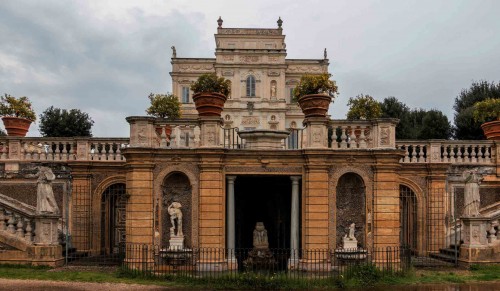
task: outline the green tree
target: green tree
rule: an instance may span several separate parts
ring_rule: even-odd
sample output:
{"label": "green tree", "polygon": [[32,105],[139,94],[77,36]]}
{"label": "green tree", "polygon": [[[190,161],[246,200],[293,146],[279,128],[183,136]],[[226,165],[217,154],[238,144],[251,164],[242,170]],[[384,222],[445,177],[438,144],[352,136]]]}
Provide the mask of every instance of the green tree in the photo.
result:
{"label": "green tree", "polygon": [[146,114],[162,118],[167,118],[171,120],[179,118],[181,116],[180,105],[179,99],[175,95],[171,94],[155,94],[151,93],[148,97],[151,103],[150,107],[146,110]]}
{"label": "green tree", "polygon": [[94,122],[88,114],[77,109],[72,109],[70,110],[55,108],[51,106],[44,111],[40,116],[40,123],[39,130],[44,137],[64,137],[87,136],[92,136],[91,129],[94,123]]}
{"label": "green tree", "polygon": [[457,139],[467,139],[471,140],[486,139],[480,127],[481,122],[474,120],[473,113],[473,105],[478,102],[488,99],[500,99],[500,84],[491,83],[485,80],[477,82],[473,82],[469,89],[463,89],[460,94],[456,97],[453,109],[455,110],[454,121],[454,137]]}
{"label": "green tree", "polygon": [[421,124],[419,131],[418,138],[421,139],[447,139],[451,138],[452,134],[452,128],[447,116],[438,110],[433,109],[426,112],[422,119]]}
{"label": "green tree", "polygon": [[411,129],[409,123],[409,118],[410,110],[407,105],[400,101],[395,97],[391,96],[384,99],[381,103],[381,107],[382,113],[381,117],[386,118],[395,118],[399,119],[399,123],[396,127],[396,139],[411,139],[412,137],[410,131]]}
{"label": "green tree", "polygon": [[353,120],[366,119],[371,119],[380,117],[382,114],[381,107],[380,103],[375,100],[372,96],[360,94],[353,98],[353,97],[349,98],[348,102],[349,110],[347,114],[347,119]]}

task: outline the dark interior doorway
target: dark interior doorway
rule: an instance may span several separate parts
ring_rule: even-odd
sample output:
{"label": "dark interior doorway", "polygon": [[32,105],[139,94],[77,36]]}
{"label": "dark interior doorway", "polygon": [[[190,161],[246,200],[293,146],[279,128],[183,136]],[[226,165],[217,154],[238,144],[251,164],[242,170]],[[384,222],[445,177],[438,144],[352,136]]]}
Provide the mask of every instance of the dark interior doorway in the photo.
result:
{"label": "dark interior doorway", "polygon": [[125,212],[126,208],[126,186],[122,183],[118,183],[110,186],[103,193],[101,201],[101,245],[103,254],[109,255],[118,253],[120,250],[120,244],[125,244],[125,222],[126,216]]}
{"label": "dark interior doorway", "polygon": [[253,248],[253,232],[256,222],[263,222],[267,231],[270,248],[290,248],[290,242],[291,197],[292,183],[289,176],[238,176],[235,182],[235,247],[238,248]]}

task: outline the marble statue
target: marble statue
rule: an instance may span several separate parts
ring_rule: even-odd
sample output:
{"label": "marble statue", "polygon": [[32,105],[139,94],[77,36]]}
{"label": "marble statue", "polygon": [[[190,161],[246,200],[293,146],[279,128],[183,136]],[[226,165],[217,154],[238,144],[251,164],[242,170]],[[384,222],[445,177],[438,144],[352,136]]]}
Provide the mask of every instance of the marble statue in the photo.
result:
{"label": "marble statue", "polygon": [[357,249],[357,240],[355,237],[355,223],[351,223],[349,227],[349,230],[347,234],[346,233],[343,239],[343,249]]}
{"label": "marble statue", "polygon": [[260,249],[269,247],[267,232],[263,223],[264,222],[257,222],[255,228],[253,232],[253,244],[254,248]]}
{"label": "marble statue", "polygon": [[[183,206],[178,202],[173,202],[168,206],[167,210],[169,215],[170,215],[170,219],[172,226],[170,229],[171,236],[183,236],[182,227],[182,212],[180,208]],[[175,220],[177,220],[177,233],[176,235],[175,228]]]}
{"label": "marble statue", "polygon": [[464,193],[464,207],[463,216],[468,217],[472,217],[479,216],[480,200],[480,194],[479,190],[480,186],[479,186],[482,180],[482,175],[479,173],[477,168],[473,169],[464,171],[462,176],[464,179],[465,184]]}
{"label": "marble statue", "polygon": [[54,181],[56,177],[52,171],[49,167],[40,166],[36,175],[34,176],[38,178],[37,183],[37,201],[36,210],[37,214],[51,214],[55,215],[59,214],[59,209],[56,202],[53,191],[52,186],[52,181]]}

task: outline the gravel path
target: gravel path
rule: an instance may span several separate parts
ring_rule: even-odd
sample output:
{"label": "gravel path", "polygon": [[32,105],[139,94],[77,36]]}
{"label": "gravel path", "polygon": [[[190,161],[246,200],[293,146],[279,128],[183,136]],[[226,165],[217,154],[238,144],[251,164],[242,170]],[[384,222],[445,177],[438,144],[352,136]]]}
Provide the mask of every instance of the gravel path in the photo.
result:
{"label": "gravel path", "polygon": [[0,278],[0,290],[15,290],[46,291],[72,290],[85,291],[116,290],[124,291],[131,290],[175,290],[175,289],[158,286],[116,283],[98,283],[76,282],[49,281],[41,280],[29,280],[7,279]]}

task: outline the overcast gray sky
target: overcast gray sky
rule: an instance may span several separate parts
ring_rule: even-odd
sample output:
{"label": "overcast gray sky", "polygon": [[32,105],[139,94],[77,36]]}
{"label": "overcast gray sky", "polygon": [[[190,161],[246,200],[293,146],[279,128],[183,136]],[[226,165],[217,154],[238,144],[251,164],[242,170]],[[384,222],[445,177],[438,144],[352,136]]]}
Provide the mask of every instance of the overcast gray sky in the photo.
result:
{"label": "overcast gray sky", "polygon": [[[215,45],[213,35],[216,31],[218,17],[222,16],[225,27],[276,27],[276,21],[281,15],[289,58],[323,58],[323,48],[328,48],[330,70],[338,84],[340,93],[330,111],[334,118],[345,118],[347,99],[360,93],[369,94],[379,100],[394,95],[410,107],[435,108],[443,111],[451,120],[453,116],[452,106],[455,97],[474,80],[500,81],[500,1],[437,1],[336,1],[299,1],[283,0],[223,1],[209,0],[189,1],[175,0],[153,1],[49,1],[1,0],[0,8],[0,92],[18,96],[29,96],[38,115],[50,106],[69,109],[78,108],[90,114],[94,120],[93,135],[110,137],[128,136],[129,130],[125,117],[132,115],[144,115],[149,104],[147,96],[150,92],[166,92],[171,90],[170,71],[171,46],[176,45],[178,57],[214,57]],[[29,136],[39,136],[38,123],[31,127]]]}

